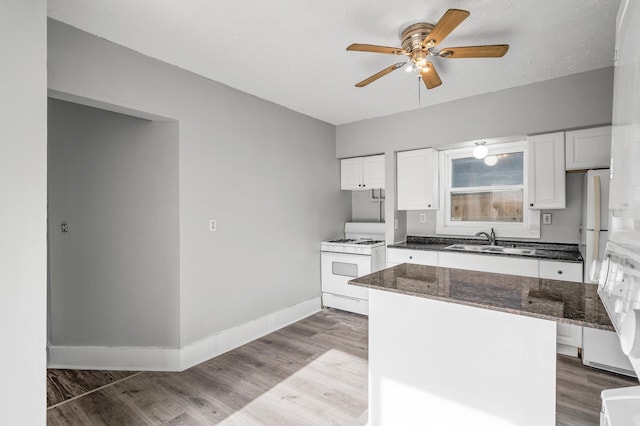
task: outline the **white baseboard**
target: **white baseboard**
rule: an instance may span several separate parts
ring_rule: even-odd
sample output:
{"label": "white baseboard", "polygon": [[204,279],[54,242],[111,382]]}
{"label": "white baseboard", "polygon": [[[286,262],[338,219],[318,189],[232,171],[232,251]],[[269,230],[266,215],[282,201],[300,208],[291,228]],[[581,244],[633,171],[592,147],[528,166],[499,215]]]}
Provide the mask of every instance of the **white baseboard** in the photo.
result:
{"label": "white baseboard", "polygon": [[188,368],[240,346],[309,316],[319,311],[321,306],[320,296],[312,299],[270,314],[255,320],[210,336],[197,342],[187,345],[181,349],[181,361],[182,369]]}
{"label": "white baseboard", "polygon": [[49,346],[49,368],[116,370],[156,371],[181,371],[233,349],[309,316],[319,311],[321,306],[320,297],[315,298],[283,309],[249,322],[215,334],[181,348],[127,347],[75,346]]}

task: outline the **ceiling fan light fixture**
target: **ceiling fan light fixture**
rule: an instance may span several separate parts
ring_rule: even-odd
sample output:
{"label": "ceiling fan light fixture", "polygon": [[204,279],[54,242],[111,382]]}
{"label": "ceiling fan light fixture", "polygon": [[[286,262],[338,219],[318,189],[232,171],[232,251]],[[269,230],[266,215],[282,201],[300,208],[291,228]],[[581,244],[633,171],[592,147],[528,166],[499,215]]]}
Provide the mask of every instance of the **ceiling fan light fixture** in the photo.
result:
{"label": "ceiling fan light fixture", "polygon": [[424,68],[427,64],[427,56],[423,50],[417,50],[413,52],[411,60],[416,67],[416,68],[420,69]]}
{"label": "ceiling fan light fixture", "polygon": [[490,167],[496,165],[498,161],[498,156],[494,155],[489,155],[485,157],[484,160],[485,165],[490,166]]}
{"label": "ceiling fan light fixture", "polygon": [[488,152],[488,149],[486,145],[486,141],[477,141],[479,142],[475,142],[475,146],[473,150],[473,156],[477,159],[483,159],[487,156]]}

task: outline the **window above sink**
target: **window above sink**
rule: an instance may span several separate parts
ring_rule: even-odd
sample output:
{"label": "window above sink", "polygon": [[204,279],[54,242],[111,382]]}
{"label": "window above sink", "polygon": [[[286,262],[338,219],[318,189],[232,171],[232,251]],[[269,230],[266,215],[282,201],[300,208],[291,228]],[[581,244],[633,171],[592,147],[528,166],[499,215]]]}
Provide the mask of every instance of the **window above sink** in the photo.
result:
{"label": "window above sink", "polygon": [[540,211],[528,209],[528,142],[524,140],[487,144],[488,154],[484,159],[476,159],[473,154],[473,146],[463,148],[440,151],[439,155],[440,183],[440,209],[437,213],[436,233],[440,234],[453,235],[473,235],[478,231],[494,228],[499,238],[511,237],[522,238],[540,238]]}

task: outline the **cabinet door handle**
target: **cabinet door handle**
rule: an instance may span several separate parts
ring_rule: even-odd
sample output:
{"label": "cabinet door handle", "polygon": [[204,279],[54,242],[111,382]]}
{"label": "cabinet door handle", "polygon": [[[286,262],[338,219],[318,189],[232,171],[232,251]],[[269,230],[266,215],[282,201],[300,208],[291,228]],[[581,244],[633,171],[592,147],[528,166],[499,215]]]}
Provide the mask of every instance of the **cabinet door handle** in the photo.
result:
{"label": "cabinet door handle", "polygon": [[413,259],[413,257],[411,256],[409,256],[409,259]]}
{"label": "cabinet door handle", "polygon": [[367,185],[363,184],[362,187],[365,187]]}
{"label": "cabinet door handle", "polygon": [[429,209],[431,206],[431,204],[428,204]]}
{"label": "cabinet door handle", "polygon": [[557,273],[561,275],[562,273],[563,275],[563,271],[562,270],[558,270]]}
{"label": "cabinet door handle", "polygon": [[533,207],[534,205],[534,203],[530,203],[530,207]]}

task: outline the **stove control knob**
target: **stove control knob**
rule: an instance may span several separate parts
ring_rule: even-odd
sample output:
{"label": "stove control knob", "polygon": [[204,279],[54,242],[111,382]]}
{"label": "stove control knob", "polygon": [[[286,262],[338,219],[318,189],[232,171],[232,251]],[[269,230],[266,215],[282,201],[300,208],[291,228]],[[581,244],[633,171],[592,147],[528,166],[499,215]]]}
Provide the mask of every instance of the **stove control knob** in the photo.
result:
{"label": "stove control knob", "polygon": [[619,334],[622,352],[627,356],[640,357],[640,310],[631,310],[628,314],[624,321],[621,325]]}
{"label": "stove control knob", "polygon": [[617,286],[621,285],[623,281],[624,277],[624,269],[621,267],[617,267],[615,272],[614,279],[614,285]]}
{"label": "stove control knob", "polygon": [[594,259],[590,266],[590,281],[595,283],[597,282],[600,287],[604,287],[607,277],[609,266],[609,260],[608,258],[602,261],[598,259]]}

